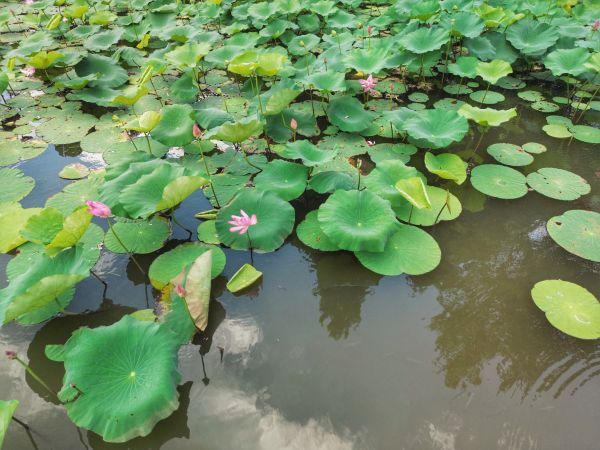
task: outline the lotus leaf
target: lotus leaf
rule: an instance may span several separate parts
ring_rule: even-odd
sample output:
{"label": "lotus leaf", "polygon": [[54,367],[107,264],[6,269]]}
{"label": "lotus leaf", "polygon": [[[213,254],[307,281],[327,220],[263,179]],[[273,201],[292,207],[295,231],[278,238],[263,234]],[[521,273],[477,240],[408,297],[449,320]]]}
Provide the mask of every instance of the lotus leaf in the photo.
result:
{"label": "lotus leaf", "polygon": [[457,155],[449,153],[444,153],[436,155],[430,152],[427,152],[424,159],[426,167],[430,172],[444,179],[448,179],[453,181],[460,185],[466,180],[466,174],[467,164]]}
{"label": "lotus leaf", "polygon": [[338,246],[332,243],[322,230],[318,221],[318,211],[315,210],[308,213],[303,221],[298,226],[296,230],[297,235],[301,242],[311,248],[322,251],[335,251],[339,250]]}
{"label": "lotus leaf", "polygon": [[441,27],[430,27],[432,28],[423,27],[406,34],[400,39],[400,43],[408,50],[417,54],[422,54],[440,49],[443,45],[447,43],[449,39],[449,33]]}
{"label": "lotus leaf", "polygon": [[450,110],[431,109],[418,112],[406,120],[404,127],[410,136],[415,139],[422,140],[425,144],[431,148],[442,148],[447,146],[454,142],[462,140],[468,130],[468,123],[466,119],[460,116],[457,112]]}
{"label": "lotus leaf", "polygon": [[485,108],[483,109],[472,106],[468,104],[465,104],[458,109],[458,114],[483,126],[498,126],[517,116],[516,108],[512,108],[507,110],[497,110],[489,108]]}
{"label": "lotus leaf", "polygon": [[570,210],[560,216],[556,216],[550,219],[547,224],[547,229],[549,234],[555,242],[569,252],[582,258],[596,262],[600,262],[600,213],[582,210]]}
{"label": "lotus leaf", "polygon": [[249,264],[244,264],[232,277],[228,282],[226,286],[230,292],[235,293],[240,291],[250,286],[262,277],[262,273]]}
{"label": "lotus leaf", "polygon": [[228,142],[239,143],[244,141],[250,137],[260,134],[263,129],[263,125],[261,121],[254,117],[250,116],[233,123],[228,122],[216,127],[204,134],[203,139],[214,139],[223,140]]}
{"label": "lotus leaf", "polygon": [[590,55],[587,49],[581,48],[574,48],[570,49],[558,49],[551,52],[544,58],[544,65],[556,76],[567,74],[574,76],[578,76],[587,70],[586,63]]}
{"label": "lotus leaf", "polygon": [[0,192],[0,203],[15,202],[19,201],[28,195],[33,189],[35,185],[35,180],[29,176],[25,176],[21,170],[13,168],[0,168],[0,184],[3,186]]}
{"label": "lotus leaf", "polygon": [[373,113],[366,111],[360,101],[355,98],[347,96],[339,96],[331,99],[327,113],[330,121],[342,131],[351,132],[359,132],[365,130],[370,124],[375,117]]}
{"label": "lotus leaf", "polygon": [[424,208],[420,209],[416,208],[409,201],[405,200],[399,205],[393,208],[397,217],[401,220],[414,225],[429,226],[434,225],[440,221],[446,221],[453,220],[461,214],[462,210],[461,204],[457,197],[445,190],[434,186],[426,186],[427,196],[431,204],[431,208]]}
{"label": "lotus leaf", "polygon": [[0,448],[2,448],[3,442],[9,426],[15,411],[19,404],[19,401],[15,400],[10,400],[6,401],[4,400],[0,400]]}
{"label": "lotus leaf", "polygon": [[[161,248],[171,233],[170,223],[162,217],[154,217],[149,220],[136,220],[120,219],[113,225],[114,233],[110,229],[106,235],[105,244],[107,249],[115,253],[129,253],[127,252],[142,254],[151,253]],[[122,248],[124,244],[126,248]]]}
{"label": "lotus leaf", "polygon": [[476,68],[476,74],[482,78],[489,83],[496,84],[498,80],[512,73],[512,69],[510,64],[505,61],[499,59],[495,59],[489,62],[478,62]]}
{"label": "lotus leaf", "polygon": [[531,164],[534,160],[533,156],[524,150],[523,148],[513,144],[507,143],[497,143],[491,145],[487,148],[487,152],[499,162],[511,166],[525,166]]}
{"label": "lotus leaf", "polygon": [[489,196],[504,199],[516,199],[524,196],[528,191],[525,176],[514,169],[507,167],[494,164],[484,164],[474,168],[471,173],[471,183],[475,189]]}
{"label": "lotus leaf", "polygon": [[527,177],[527,184],[541,194],[551,198],[567,201],[575,200],[591,191],[591,188],[587,181],[578,175],[562,169],[552,168],[542,168],[537,171],[529,174]]}

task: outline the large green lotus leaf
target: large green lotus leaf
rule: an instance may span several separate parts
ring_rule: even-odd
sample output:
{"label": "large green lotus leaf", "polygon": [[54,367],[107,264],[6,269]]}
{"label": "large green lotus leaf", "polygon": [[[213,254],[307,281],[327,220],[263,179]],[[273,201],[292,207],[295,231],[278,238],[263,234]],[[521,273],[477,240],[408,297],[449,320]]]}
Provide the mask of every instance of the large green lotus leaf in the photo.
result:
{"label": "large green lotus leaf", "polygon": [[414,225],[429,226],[434,225],[440,221],[448,221],[453,220],[461,214],[462,210],[462,206],[457,197],[445,190],[434,186],[426,186],[427,195],[431,204],[431,208],[425,208],[419,209],[414,207],[409,201],[405,200],[399,205],[393,208],[397,217],[401,220]]}
{"label": "large green lotus leaf", "polygon": [[327,113],[330,121],[342,131],[351,132],[359,132],[365,130],[375,118],[374,114],[365,110],[361,102],[354,97],[346,96],[333,97],[330,102]]}
{"label": "large green lotus leaf", "polygon": [[0,448],[2,448],[5,436],[12,419],[14,413],[20,402],[16,400],[10,400],[6,401],[4,400],[0,400]]}
{"label": "large green lotus leaf", "polygon": [[560,35],[556,27],[548,24],[539,22],[532,19],[523,19],[512,25],[506,30],[506,39],[516,48],[526,55],[537,56],[542,54],[557,41]]}
{"label": "large green lotus leaf", "polygon": [[215,224],[215,220],[207,220],[198,225],[197,230],[197,234],[198,240],[207,244],[211,244],[220,245],[221,243],[218,237]]}
{"label": "large green lotus leaf", "polygon": [[600,339],[600,304],[594,295],[584,288],[576,284],[561,280],[545,280],[535,284],[531,292],[532,297],[536,305],[545,313],[548,320],[554,327],[566,334],[581,339]]}
{"label": "large green lotus leaf", "polygon": [[562,49],[558,49],[551,52],[545,57],[543,61],[545,66],[556,76],[567,74],[574,76],[579,76],[588,69],[585,65],[591,55],[587,49],[578,47],[580,48]]}
{"label": "large green lotus leaf", "polygon": [[600,129],[593,127],[585,125],[574,125],[571,129],[574,138],[580,141],[593,144],[600,144]]}
{"label": "large green lotus leaf", "polygon": [[64,249],[71,247],[77,244],[84,235],[88,228],[91,222],[92,216],[87,210],[87,207],[83,206],[75,211],[65,218],[61,229],[48,244],[46,248],[46,251],[51,257]]}
{"label": "large green lotus leaf", "polygon": [[212,258],[213,252],[207,251],[198,256],[192,263],[187,274],[183,272],[171,282],[184,287],[185,291],[184,299],[191,317],[195,325],[200,331],[204,331],[208,323],[209,308],[211,287]]}
{"label": "large green lotus leaf", "polygon": [[90,82],[90,86],[100,86],[108,88],[120,86],[126,82],[128,78],[127,72],[111,58],[96,54],[90,54],[75,66],[75,70],[78,76],[83,77],[93,74],[99,74],[99,79]]}
{"label": "large green lotus leaf", "polygon": [[0,253],[6,253],[27,241],[19,233],[25,226],[29,218],[40,212],[42,208],[33,208],[23,209],[19,202],[11,202],[7,203],[0,203]]}
{"label": "large green lotus leaf", "polygon": [[259,271],[250,264],[244,264],[232,277],[228,282],[226,286],[229,291],[235,293],[240,291],[250,286],[262,277],[262,272]]}
{"label": "large green lotus leaf", "polygon": [[46,206],[58,209],[65,215],[70,214],[76,208],[84,204],[86,200],[98,198],[98,190],[104,181],[102,174],[92,174],[89,178],[69,184],[60,192],[48,198],[46,202]]}
{"label": "large green lotus leaf", "polygon": [[247,50],[239,54],[229,61],[227,68],[228,71],[233,73],[247,77],[253,75],[258,67],[258,53],[254,50]]}
{"label": "large green lotus leaf", "polygon": [[516,199],[522,197],[527,194],[528,190],[526,183],[526,177],[516,170],[509,167],[493,164],[484,164],[474,168],[471,173],[471,183],[475,189],[489,196],[504,199]]}
{"label": "large green lotus leaf", "polygon": [[324,149],[318,147],[307,140],[299,140],[294,142],[286,144],[281,153],[283,157],[291,159],[301,159],[304,165],[308,167],[316,166],[332,160],[337,154],[337,149],[332,150]]}
{"label": "large green lotus leaf", "polygon": [[372,271],[382,275],[395,276],[404,273],[411,275],[420,275],[432,271],[439,265],[441,258],[441,249],[433,237],[423,230],[414,226],[402,224],[398,224],[397,229],[390,237],[382,252],[355,252],[356,256],[363,266]]}
{"label": "large green lotus leaf", "polygon": [[498,126],[517,116],[516,108],[512,108],[507,110],[498,110],[490,108],[480,108],[474,107],[467,103],[458,108],[458,114],[483,126]]}
{"label": "large green lotus leaf", "polygon": [[431,203],[427,191],[426,186],[422,178],[418,176],[414,176],[405,179],[401,179],[396,182],[394,186],[401,196],[418,209],[431,208]]}
{"label": "large green lotus leaf", "polygon": [[512,69],[511,65],[507,62],[499,59],[495,59],[489,62],[478,62],[476,68],[476,74],[482,78],[489,83],[496,84],[498,80],[512,73]]}
{"label": "large green lotus leaf", "polygon": [[549,234],[555,242],[569,252],[583,258],[596,262],[600,262],[600,213],[582,210],[571,210],[565,212],[563,215],[554,217],[549,220],[547,224],[547,229]]}
{"label": "large green lotus leaf", "polygon": [[[129,252],[133,253],[142,254],[151,253],[161,248],[171,233],[171,229],[169,221],[162,217],[156,216],[148,220],[134,220],[120,219],[113,225],[114,233],[111,229],[106,233],[105,242],[106,248],[115,253],[125,253]],[[127,248],[123,248],[123,244]],[[118,238],[115,237],[115,232]]]}
{"label": "large green lotus leaf", "polygon": [[190,105],[177,104],[179,105],[169,105],[162,108],[160,112],[161,116],[159,122],[151,132],[152,138],[161,143],[167,146],[183,146],[189,144],[194,138],[192,131],[194,123],[193,117],[194,111]]}
{"label": "large green lotus leaf", "polygon": [[310,75],[307,79],[307,83],[318,90],[328,92],[334,92],[345,91],[347,87],[344,73],[331,71],[325,72],[316,72]]}
{"label": "large green lotus leaf", "polygon": [[145,86],[133,85],[128,85],[121,89],[118,94],[113,98],[112,103],[119,105],[131,106],[137,103],[140,99],[146,95],[150,91]]}
{"label": "large green lotus leaf", "polygon": [[21,236],[28,241],[38,244],[48,245],[63,228],[64,216],[59,210],[49,207],[45,207],[41,212],[30,217],[25,226],[20,232]]}
{"label": "large green lotus leaf", "polygon": [[591,188],[588,182],[580,176],[571,172],[562,169],[554,168],[541,168],[536,172],[530,173],[527,177],[527,184],[539,193],[546,196],[554,199],[568,201],[575,200],[584,195],[590,193]]}
{"label": "large green lotus leaf", "polygon": [[448,71],[454,75],[459,77],[474,78],[477,74],[477,68],[479,61],[476,57],[470,56],[459,56],[454,63],[448,64]]}
{"label": "large green lotus leaf", "polygon": [[273,192],[280,196],[283,200],[290,201],[299,197],[306,189],[308,174],[308,168],[302,165],[281,160],[274,160],[266,165],[266,167],[255,177],[253,182],[257,189]]}
{"label": "large green lotus leaf", "polygon": [[0,203],[19,201],[31,192],[35,185],[35,180],[29,176],[25,176],[21,170],[14,168],[0,168],[0,184],[2,185],[2,189],[0,192]]}
{"label": "large green lotus leaf", "polygon": [[264,112],[265,116],[280,114],[283,110],[287,109],[289,105],[294,99],[300,95],[301,91],[294,89],[282,89],[273,93],[269,98],[266,104]]}
{"label": "large green lotus leaf", "polygon": [[451,30],[453,34],[470,38],[478,37],[483,31],[485,27],[485,24],[478,15],[467,11],[463,11],[452,15],[453,24],[451,26]]}
{"label": "large green lotus leaf", "polygon": [[533,156],[524,150],[523,148],[513,144],[507,143],[497,143],[490,145],[487,149],[487,153],[494,157],[500,163],[511,166],[525,166],[531,164],[534,160]]}
{"label": "large green lotus leaf", "polygon": [[[280,247],[292,231],[295,220],[295,212],[293,207],[273,192],[245,188],[241,190],[229,204],[219,211],[216,220],[216,227],[219,238],[223,244],[237,250],[244,250],[250,248],[270,252]],[[233,226],[228,223],[233,215],[240,216],[240,210],[244,210],[251,217],[254,213],[257,217],[257,224],[250,227],[247,233],[242,235],[228,230]]]}
{"label": "large green lotus leaf", "polygon": [[121,28],[113,28],[94,34],[85,40],[84,44],[85,48],[93,52],[97,52],[107,50],[113,45],[117,43],[120,39],[123,34],[124,30]]}
{"label": "large green lotus leaf", "polygon": [[195,176],[181,176],[167,184],[163,191],[161,199],[156,206],[156,211],[160,211],[170,209],[178,205],[196,190],[207,184],[207,180],[201,177]]}
{"label": "large green lotus leaf", "polygon": [[432,148],[442,148],[447,146],[454,142],[462,140],[469,128],[467,120],[459,115],[456,111],[436,109],[427,109],[416,113],[406,120],[404,127],[409,135],[413,138],[423,141]]}
{"label": "large green lotus leaf", "polygon": [[428,171],[444,179],[448,179],[453,181],[460,185],[466,180],[466,170],[468,166],[458,155],[449,153],[444,153],[436,155],[430,152],[427,152],[424,159],[425,164]]}
{"label": "large green lotus leaf", "polygon": [[400,144],[382,143],[369,147],[367,151],[371,159],[375,164],[379,164],[384,161],[389,160],[397,160],[407,164],[410,161],[410,157],[418,151],[417,147],[411,144],[406,144],[402,143]]}
{"label": "large green lotus leaf", "polygon": [[115,324],[91,329],[84,327],[76,330],[64,346],[64,361],[65,373],[59,397],[64,403],[69,416],[76,425],[99,434],[106,442],[124,442],[135,437],[149,435],[156,423],[172,414],[178,408],[178,396],[176,388],[181,378],[177,368],[177,354],[179,343],[176,335],[166,327],[152,322],[137,320],[127,315]]}
{"label": "large green lotus leaf", "polygon": [[346,65],[358,72],[361,72],[365,74],[376,74],[388,66],[387,61],[389,54],[389,50],[384,47],[374,47],[367,49],[354,49],[344,59]]}
{"label": "large green lotus leaf", "polygon": [[210,52],[210,44],[206,42],[202,42],[200,43],[187,43],[178,47],[164,55],[165,59],[176,67],[195,67],[200,60]]}
{"label": "large green lotus leaf", "polygon": [[203,139],[208,139],[221,140],[234,143],[240,143],[252,136],[259,135],[263,130],[263,123],[254,116],[250,116],[235,122],[227,122],[207,132],[203,135]]}
{"label": "large green lotus leaf", "polygon": [[60,117],[53,118],[43,123],[36,129],[36,133],[46,141],[56,145],[70,144],[80,142],[86,136],[88,132],[95,124],[97,120],[94,116],[87,114],[79,113],[77,114],[70,114]]}
{"label": "large green lotus leaf", "polygon": [[151,283],[156,289],[161,289],[165,286],[184,269],[189,266],[201,255],[208,251],[212,251],[212,268],[211,275],[213,279],[221,274],[226,264],[226,257],[223,251],[219,247],[197,243],[186,243],[180,245],[156,258],[150,266],[148,274]]}
{"label": "large green lotus leaf", "polygon": [[25,141],[4,139],[0,141],[0,165],[4,166],[17,163],[21,160],[29,160],[39,155],[45,151],[48,146],[46,142],[39,140],[33,140]]}
{"label": "large green lotus leaf", "polygon": [[364,179],[365,186],[372,192],[389,201],[392,206],[400,204],[404,198],[395,186],[399,180],[415,177],[420,173],[415,168],[407,166],[402,162],[397,160],[384,160],[376,165],[376,167]]}
{"label": "large green lotus leaf", "polygon": [[397,221],[388,201],[367,190],[360,191],[356,190],[349,191],[337,190],[318,208],[318,221],[323,231],[333,244],[344,250],[357,251],[383,251],[390,235],[394,232]]}
{"label": "large green lotus leaf", "polygon": [[447,43],[450,37],[447,31],[440,27],[432,26],[434,27],[423,27],[409,33],[403,35],[400,39],[400,43],[403,47],[412,52],[418,54],[424,54],[441,48],[446,43]]}
{"label": "large green lotus leaf", "polygon": [[357,180],[353,179],[353,177],[347,173],[335,171],[325,171],[317,173],[311,177],[308,183],[308,188],[320,194],[331,193],[339,189],[346,190],[351,190],[357,187]]}
{"label": "large green lotus leaf", "polygon": [[321,228],[318,219],[318,211],[315,210],[308,213],[303,221],[297,226],[296,233],[301,242],[311,248],[322,251],[336,251],[340,248],[332,242],[325,234]]}
{"label": "large green lotus leaf", "polygon": [[271,77],[276,75],[280,72],[284,65],[287,60],[287,56],[278,52],[268,52],[259,54],[258,59],[258,64],[256,72],[258,76],[262,76]]}

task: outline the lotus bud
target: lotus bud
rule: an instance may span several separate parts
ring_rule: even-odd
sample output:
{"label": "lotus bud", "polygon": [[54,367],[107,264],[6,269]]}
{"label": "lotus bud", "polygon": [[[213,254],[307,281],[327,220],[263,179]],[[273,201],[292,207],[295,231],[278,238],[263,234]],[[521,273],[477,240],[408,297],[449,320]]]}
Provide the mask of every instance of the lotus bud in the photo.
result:
{"label": "lotus bud", "polygon": [[4,352],[6,356],[9,360],[13,360],[17,358],[17,353],[13,351],[8,350]]}
{"label": "lotus bud", "polygon": [[371,25],[369,25],[367,29],[369,35],[371,34],[373,29]]}
{"label": "lotus bud", "polygon": [[358,29],[362,29],[363,28],[363,24],[362,22],[358,22],[357,27]]}
{"label": "lotus bud", "polygon": [[296,131],[298,126],[297,122],[293,117],[290,122],[290,126],[292,130]]}
{"label": "lotus bud", "polygon": [[195,122],[192,128],[193,135],[197,140],[201,135],[202,133],[200,127]]}
{"label": "lotus bud", "polygon": [[301,47],[305,47],[305,44],[303,40],[301,40],[299,44]]}
{"label": "lotus bud", "polygon": [[595,20],[592,26],[592,30],[598,30],[598,29],[600,26],[600,20],[596,19],[598,20]]}
{"label": "lotus bud", "polygon": [[217,88],[216,90],[216,94],[218,95],[222,95],[222,91],[221,88]]}
{"label": "lotus bud", "polygon": [[186,292],[185,288],[180,285],[178,285],[175,287],[175,291],[178,296],[183,298],[186,296]]}
{"label": "lotus bud", "polygon": [[332,37],[336,37],[337,36],[337,32],[334,30],[332,30],[331,35]]}

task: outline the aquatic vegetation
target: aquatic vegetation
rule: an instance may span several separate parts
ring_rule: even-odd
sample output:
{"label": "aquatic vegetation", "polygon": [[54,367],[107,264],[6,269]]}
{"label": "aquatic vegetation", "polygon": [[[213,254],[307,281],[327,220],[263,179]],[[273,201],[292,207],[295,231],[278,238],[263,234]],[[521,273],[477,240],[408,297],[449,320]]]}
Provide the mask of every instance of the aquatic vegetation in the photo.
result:
{"label": "aquatic vegetation", "polygon": [[[125,254],[147,275],[135,255],[149,255],[164,249],[176,225],[189,232],[189,240],[152,257],[147,277],[153,287],[162,292],[168,311],[157,318],[151,310],[127,316],[111,326],[76,331],[63,347],[49,347],[48,356],[64,362],[66,373],[60,396],[72,421],[114,443],[145,435],[177,408],[177,351],[197,331],[207,328],[211,281],[225,271],[225,249],[249,251],[252,264],[243,264],[225,286],[234,293],[251,286],[264,275],[253,266],[253,252],[275,252],[294,234],[307,247],[324,252],[350,252],[367,269],[382,276],[419,275],[434,271],[443,258],[433,230],[461,216],[467,188],[484,199],[517,200],[533,190],[553,200],[572,201],[591,193],[590,183],[565,168],[532,166],[547,149],[539,143],[488,142],[485,156],[479,149],[490,127],[504,127],[508,142],[520,119],[517,107],[506,103],[509,96],[521,100],[518,105],[547,115],[543,130],[552,138],[600,144],[600,130],[590,116],[600,110],[598,24],[588,19],[599,10],[592,2],[503,2],[501,7],[468,0],[437,1],[313,2],[306,0],[181,2],[164,0],[151,1],[45,0],[9,3],[13,15],[0,15],[0,95],[0,182],[0,253],[16,252],[7,267],[8,286],[0,291],[0,323],[36,324],[66,312],[77,284],[90,276],[102,252]],[[50,144],[64,153],[74,148],[98,157],[99,164],[91,168],[81,162],[67,164],[57,175],[71,182],[38,207],[24,207],[37,181],[16,165],[40,156]],[[570,253],[593,262],[600,262],[600,214],[581,208],[547,220],[550,238]],[[534,299],[556,327],[576,337],[596,338],[597,328],[574,328],[567,303],[554,301],[565,285],[547,284],[535,289]],[[177,221],[178,206],[205,198],[214,209],[200,212],[196,236]],[[591,298],[569,290],[569,297]]]}

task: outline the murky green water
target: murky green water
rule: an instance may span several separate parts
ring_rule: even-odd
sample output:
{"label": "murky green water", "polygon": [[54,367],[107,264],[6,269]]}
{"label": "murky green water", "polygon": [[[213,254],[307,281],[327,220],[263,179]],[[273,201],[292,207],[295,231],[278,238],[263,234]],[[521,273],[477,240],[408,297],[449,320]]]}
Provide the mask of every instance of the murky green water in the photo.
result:
{"label": "murky green water", "polygon": [[[543,167],[559,167],[580,174],[592,184],[592,193],[575,202],[560,202],[532,193],[517,201],[505,201],[487,198],[470,189],[457,192],[466,210],[458,220],[429,229],[443,249],[442,264],[426,276],[381,277],[362,268],[350,254],[318,254],[294,240],[275,253],[254,256],[255,266],[265,274],[261,283],[242,295],[232,295],[224,288],[225,282],[250,255],[227,250],[228,263],[224,274],[214,283],[209,330],[179,352],[182,375],[179,411],[158,425],[150,436],[120,445],[104,444],[98,436],[76,429],[62,409],[17,365],[5,360],[0,363],[0,397],[21,400],[17,416],[31,425],[31,435],[13,422],[6,438],[5,449],[126,449],[401,449],[594,449],[600,446],[600,345],[569,338],[551,327],[530,299],[530,288],[539,280],[557,278],[573,281],[600,295],[600,267],[564,252],[545,234],[545,220],[569,209],[600,209],[600,154],[597,146],[548,138],[541,130],[544,116],[520,102],[518,119],[487,134],[478,153],[484,156],[487,145],[497,142],[541,142],[549,149],[524,170],[525,174]],[[11,324],[0,330],[1,347],[18,351],[59,390],[63,367],[44,358],[44,345],[64,342],[77,326],[111,324],[124,314],[153,304],[156,293],[144,284],[134,265],[122,255],[104,254],[95,270],[108,282],[108,290],[92,277],[80,284],[69,309],[81,315],[57,318],[41,326],[24,327]],[[50,148],[40,157],[22,164],[22,171],[38,180],[34,192],[23,201],[23,206],[39,206],[66,183],[55,175],[77,152]],[[199,192],[186,201],[176,214],[181,222],[195,230],[193,213],[210,207]],[[476,135],[453,148],[457,152],[478,139]],[[176,228],[175,239],[185,240],[188,234]],[[2,274],[10,256],[0,256]],[[155,254],[139,257],[148,266]]]}

